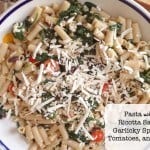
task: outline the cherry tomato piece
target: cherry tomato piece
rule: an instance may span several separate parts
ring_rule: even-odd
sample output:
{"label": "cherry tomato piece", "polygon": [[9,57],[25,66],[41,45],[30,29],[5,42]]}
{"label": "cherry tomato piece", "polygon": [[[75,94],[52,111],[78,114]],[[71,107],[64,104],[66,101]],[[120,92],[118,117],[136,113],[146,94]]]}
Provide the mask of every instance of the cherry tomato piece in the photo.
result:
{"label": "cherry tomato piece", "polygon": [[30,62],[35,63],[36,61],[36,59],[35,59],[31,56],[30,55],[29,60]]}
{"label": "cherry tomato piece", "polygon": [[91,134],[94,139],[94,142],[101,142],[104,138],[104,134],[102,130],[98,129],[94,129],[92,132],[92,134]]}

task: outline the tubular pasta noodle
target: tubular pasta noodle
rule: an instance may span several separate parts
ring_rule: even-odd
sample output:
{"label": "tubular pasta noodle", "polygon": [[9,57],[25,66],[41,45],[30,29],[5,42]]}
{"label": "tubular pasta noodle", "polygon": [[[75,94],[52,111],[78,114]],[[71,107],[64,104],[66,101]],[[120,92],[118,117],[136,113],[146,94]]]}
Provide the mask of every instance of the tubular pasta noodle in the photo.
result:
{"label": "tubular pasta noodle", "polygon": [[32,129],[30,125],[26,125],[25,127],[25,131],[26,137],[28,140],[29,141],[33,140],[33,138],[34,138],[32,133]]}
{"label": "tubular pasta noodle", "polygon": [[67,1],[63,1],[61,5],[60,6],[58,13],[68,10],[69,6],[70,8],[70,3]]}
{"label": "tubular pasta noodle", "polygon": [[68,42],[72,40],[71,39],[67,33],[65,32],[63,28],[57,25],[54,27],[54,29],[57,33],[62,39],[63,40]]}
{"label": "tubular pasta noodle", "polygon": [[149,93],[145,93],[144,95],[143,93],[143,96],[138,103],[139,104],[148,104],[148,103],[150,100],[150,94]]}
{"label": "tubular pasta noodle", "polygon": [[59,4],[55,3],[54,2],[51,6],[55,12],[56,13],[59,9]]}
{"label": "tubular pasta noodle", "polygon": [[9,73],[9,70],[6,64],[6,62],[3,62],[1,66],[1,71],[2,75],[7,75],[5,74]]}
{"label": "tubular pasta noodle", "polygon": [[64,140],[67,140],[69,137],[67,132],[63,124],[60,124],[58,127],[59,130]]}
{"label": "tubular pasta noodle", "polygon": [[33,128],[32,126],[32,132],[35,140],[37,144],[41,147],[43,147],[43,140],[41,136],[37,127],[38,126],[34,126]]}
{"label": "tubular pasta noodle", "polygon": [[42,8],[38,7],[36,7],[30,16],[29,20],[32,22],[33,22],[34,25],[39,19],[42,13]]}
{"label": "tubular pasta noodle", "polygon": [[49,136],[50,143],[51,142],[52,142],[56,140],[57,138],[57,133],[53,133],[53,134]]}
{"label": "tubular pasta noodle", "polygon": [[104,16],[105,20],[109,20],[110,16],[109,14],[104,11],[100,11],[99,13],[103,18]]}
{"label": "tubular pasta noodle", "polygon": [[118,57],[116,53],[113,49],[109,48],[106,52],[109,58],[110,58],[115,61],[116,61],[116,60]]}
{"label": "tubular pasta noodle", "polygon": [[29,52],[33,52],[36,48],[36,46],[32,44],[29,44],[27,49],[28,49]]}
{"label": "tubular pasta noodle", "polygon": [[4,83],[6,84],[2,84],[4,85],[0,87],[0,96],[4,96],[3,95],[7,90],[10,83],[10,81],[8,80]]}
{"label": "tubular pasta noodle", "polygon": [[45,129],[42,127],[40,127],[39,130],[39,132],[45,144],[45,145],[49,145],[50,143],[48,137],[48,136]]}
{"label": "tubular pasta noodle", "polygon": [[120,16],[117,18],[117,20],[121,25],[122,23],[121,29],[121,33],[125,31],[126,29],[126,19],[124,17]]}
{"label": "tubular pasta noodle", "polygon": [[16,71],[22,70],[21,69],[23,65],[23,61],[21,60],[17,60],[15,64],[15,67],[14,67]]}
{"label": "tubular pasta noodle", "polygon": [[[132,20],[130,19],[126,19],[126,29],[128,29],[132,28]],[[132,31],[126,35],[125,38],[129,40],[134,38],[133,37]]]}
{"label": "tubular pasta noodle", "polygon": [[114,43],[114,31],[107,30],[109,31],[106,32],[105,41],[106,45],[112,47]]}
{"label": "tubular pasta noodle", "polygon": [[98,38],[99,40],[103,40],[104,38],[104,34],[97,28],[96,28],[93,33],[97,39]]}
{"label": "tubular pasta noodle", "polygon": [[78,22],[85,23],[85,16],[79,15],[78,15],[76,19],[77,19]]}
{"label": "tubular pasta noodle", "polygon": [[38,150],[38,145],[35,143],[31,143],[28,150]]}
{"label": "tubular pasta noodle", "polygon": [[72,140],[69,140],[65,143],[68,143],[66,144],[76,150],[82,150],[84,145],[85,144],[80,144]]}
{"label": "tubular pasta noodle", "polygon": [[118,38],[114,41],[114,45],[115,51],[118,53],[116,54],[122,55],[124,52],[124,50],[123,50],[120,42]]}
{"label": "tubular pasta noodle", "polygon": [[20,134],[24,134],[25,132],[25,127],[21,126],[18,128],[18,131]]}
{"label": "tubular pasta noodle", "polygon": [[48,25],[55,24],[57,23],[58,19],[58,18],[51,16],[50,16],[46,14],[44,15],[45,21]]}
{"label": "tubular pasta noodle", "polygon": [[42,28],[38,23],[32,31],[31,30],[27,37],[27,40],[32,41],[36,36],[42,29]]}
{"label": "tubular pasta noodle", "polygon": [[83,26],[85,27],[89,30],[92,31],[93,29],[93,28],[92,24],[88,23],[87,23]]}
{"label": "tubular pasta noodle", "polygon": [[136,43],[140,42],[141,37],[142,37],[139,25],[138,23],[134,23],[132,24],[133,32],[133,41]]}
{"label": "tubular pasta noodle", "polygon": [[61,149],[59,150],[66,150],[67,148],[67,144],[63,141],[62,140]]}
{"label": "tubular pasta noodle", "polygon": [[50,15],[55,16],[55,12],[54,11],[51,7],[45,6],[44,9],[44,13],[46,13]]}
{"label": "tubular pasta noodle", "polygon": [[5,59],[6,54],[8,49],[8,44],[4,43],[3,43],[1,44],[0,45],[0,63],[4,61]]}
{"label": "tubular pasta noodle", "polygon": [[102,21],[95,18],[92,23],[92,25],[96,28],[100,28],[98,29],[103,30],[107,28],[107,24],[104,22],[102,22]]}

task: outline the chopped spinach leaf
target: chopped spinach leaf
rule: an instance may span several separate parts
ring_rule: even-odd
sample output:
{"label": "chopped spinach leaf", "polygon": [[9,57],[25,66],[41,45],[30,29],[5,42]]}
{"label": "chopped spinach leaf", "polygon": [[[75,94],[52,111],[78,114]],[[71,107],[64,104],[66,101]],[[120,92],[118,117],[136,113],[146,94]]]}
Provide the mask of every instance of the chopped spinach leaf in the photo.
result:
{"label": "chopped spinach leaf", "polygon": [[103,124],[98,120],[97,119],[97,123],[96,123],[99,128],[105,128],[105,123]]}
{"label": "chopped spinach leaf", "polygon": [[43,62],[47,60],[48,58],[49,60],[49,57],[47,53],[43,53],[40,55],[41,54],[37,54],[36,59],[38,61]]}
{"label": "chopped spinach leaf", "polygon": [[49,82],[56,82],[50,79],[47,79],[45,80],[41,83],[45,84]]}
{"label": "chopped spinach leaf", "polygon": [[86,122],[88,125],[90,121],[94,121],[95,119],[92,117],[88,117],[85,122]]}
{"label": "chopped spinach leaf", "polygon": [[93,3],[89,2],[85,2],[84,5],[86,5],[89,9],[90,11],[92,7],[96,7],[97,6]]}
{"label": "chopped spinach leaf", "polygon": [[25,39],[25,35],[24,34],[27,30],[28,32],[28,30],[32,24],[29,20],[28,17],[24,20],[25,21],[19,22],[14,24],[12,34],[13,32],[14,37],[19,40],[22,41]]}
{"label": "chopped spinach leaf", "polygon": [[89,143],[89,140],[82,134],[81,133],[75,134],[74,131],[68,131],[69,137],[71,139],[78,142],[81,141],[87,144]]}
{"label": "chopped spinach leaf", "polygon": [[59,58],[55,55],[49,56],[48,53],[43,53],[41,54],[37,54],[36,59],[38,61],[42,63],[43,62],[49,59],[59,60],[57,59]]}
{"label": "chopped spinach leaf", "polygon": [[87,17],[86,18],[89,23],[92,23],[95,18],[99,20],[102,20],[101,16],[99,15],[101,14],[95,13],[87,13]]}
{"label": "chopped spinach leaf", "polygon": [[46,39],[50,39],[51,40],[54,36],[54,30],[52,29],[47,28],[49,29],[44,29],[39,32],[41,33],[39,33],[42,40],[44,40],[46,37]]}
{"label": "chopped spinach leaf", "polygon": [[150,84],[150,69],[146,70],[145,71],[140,73],[140,75],[144,80],[146,83]]}
{"label": "chopped spinach leaf", "polygon": [[22,41],[25,39],[24,34],[21,30],[20,32],[13,32],[14,37],[19,40]]}
{"label": "chopped spinach leaf", "polygon": [[52,94],[48,92],[44,92],[46,93],[42,93],[42,101],[45,101],[51,98],[52,98]]}
{"label": "chopped spinach leaf", "polygon": [[77,26],[77,29],[75,34],[76,36],[76,38],[80,38],[83,43],[83,44],[87,44],[86,43],[90,45],[92,45],[94,43],[94,39],[93,35],[88,29],[81,25]]}
{"label": "chopped spinach leaf", "polygon": [[92,110],[96,109],[99,105],[97,101],[94,99],[89,98],[88,101],[89,104]]}
{"label": "chopped spinach leaf", "polygon": [[116,24],[108,26],[110,27],[108,28],[112,31],[116,29],[118,31],[120,31],[122,26],[122,24],[118,23]]}
{"label": "chopped spinach leaf", "polygon": [[31,27],[32,23],[33,22],[29,21],[29,17],[27,17],[24,21],[23,23],[25,27],[26,31],[27,30]]}

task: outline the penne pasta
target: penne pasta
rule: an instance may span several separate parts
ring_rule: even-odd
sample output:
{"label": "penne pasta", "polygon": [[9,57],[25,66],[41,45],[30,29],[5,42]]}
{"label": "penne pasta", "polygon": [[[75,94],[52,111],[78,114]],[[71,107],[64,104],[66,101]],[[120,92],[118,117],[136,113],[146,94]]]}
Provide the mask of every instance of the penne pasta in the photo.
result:
{"label": "penne pasta", "polygon": [[112,31],[108,30],[105,37],[105,41],[106,45],[112,47],[114,43],[114,31]]}
{"label": "penne pasta", "polygon": [[65,32],[63,28],[57,25],[54,27],[54,29],[56,32],[61,38],[63,40],[68,42],[72,40],[71,39],[67,33]]}
{"label": "penne pasta", "polygon": [[63,124],[62,124],[58,126],[58,128],[64,140],[68,140],[69,137],[67,132]]}
{"label": "penne pasta", "polygon": [[[132,28],[132,20],[130,19],[126,19],[126,29],[128,29]],[[133,36],[132,31],[126,35],[126,39],[129,40],[133,39]]]}
{"label": "penne pasta", "polygon": [[39,132],[45,144],[46,145],[50,145],[50,140],[49,142],[48,136],[45,129],[41,127],[39,128]]}
{"label": "penne pasta", "polygon": [[140,28],[138,23],[134,23],[132,24],[133,34],[133,41],[136,43],[140,42],[141,37],[141,33]]}
{"label": "penne pasta", "polygon": [[58,13],[65,11],[70,7],[70,2],[69,2],[65,0],[65,2],[64,0],[60,6]]}
{"label": "penne pasta", "polygon": [[120,16],[117,18],[117,21],[122,25],[121,28],[121,33],[125,31],[126,29],[126,19],[124,17]]}
{"label": "penne pasta", "polygon": [[38,150],[38,145],[35,143],[31,143],[28,150]]}
{"label": "penne pasta", "polygon": [[[32,133],[32,129],[30,125],[26,125],[25,127],[25,131],[26,137],[29,142],[33,140],[34,138],[33,134]],[[34,145],[35,145],[35,144],[34,143]]]}
{"label": "penne pasta", "polygon": [[0,63],[2,63],[5,59],[6,54],[8,49],[8,44],[4,43],[2,44],[0,44]]}
{"label": "penne pasta", "polygon": [[32,131],[34,138],[36,142],[39,146],[40,147],[42,148],[43,146],[43,140],[39,132],[39,130],[37,126],[33,126],[35,127],[32,127]]}
{"label": "penne pasta", "polygon": [[27,40],[32,41],[42,29],[42,28],[38,23],[33,30],[28,34],[27,39]]}

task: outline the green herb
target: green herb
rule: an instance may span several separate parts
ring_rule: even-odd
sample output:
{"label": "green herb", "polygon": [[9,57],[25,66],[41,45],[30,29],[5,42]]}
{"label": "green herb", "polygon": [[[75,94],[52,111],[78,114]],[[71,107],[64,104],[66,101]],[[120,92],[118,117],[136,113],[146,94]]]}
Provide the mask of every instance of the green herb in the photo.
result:
{"label": "green herb", "polygon": [[88,117],[85,122],[86,122],[88,125],[90,121],[94,121],[95,119],[92,117]]}
{"label": "green herb", "polygon": [[88,126],[91,121],[95,121],[95,123],[96,127],[103,128],[105,127],[105,124],[102,124],[99,120],[92,117],[88,117],[85,122],[86,124],[87,122]]}
{"label": "green herb", "polygon": [[46,37],[46,39],[50,39],[51,40],[54,36],[54,30],[52,29],[47,28],[49,29],[44,29],[39,32],[41,33],[39,33],[42,40],[44,40]]}
{"label": "green herb", "polygon": [[4,118],[6,116],[6,112],[3,108],[3,106],[0,106],[0,119]]}
{"label": "green herb", "polygon": [[81,13],[82,7],[81,3],[80,3],[76,0],[70,0],[71,5],[70,5],[69,9],[60,13],[58,22],[56,23],[58,24],[63,20],[66,18],[69,18],[76,15]]}
{"label": "green herb", "polygon": [[49,113],[51,114],[47,117],[50,119],[54,119],[56,116],[56,112],[52,112],[54,113]]}
{"label": "green herb", "polygon": [[38,61],[43,62],[49,59],[48,53],[43,53],[40,55],[41,54],[37,54],[36,59]]}
{"label": "green herb", "polygon": [[23,22],[19,22],[14,24],[13,28],[13,32],[12,32],[15,38],[21,41],[23,41],[25,38],[24,32],[25,34],[26,30],[27,32],[29,28],[30,28],[32,24],[29,20],[29,17],[27,17]]}
{"label": "green herb", "polygon": [[68,131],[69,138],[75,141],[80,142],[81,141],[87,144],[89,143],[89,140],[82,134],[81,133],[75,134],[74,131]]}
{"label": "green herb", "polygon": [[108,28],[112,31],[116,29],[118,31],[120,31],[122,26],[122,24],[118,23],[116,24],[108,26],[110,27]]}
{"label": "green herb", "polygon": [[96,7],[96,5],[90,2],[85,2],[84,5],[86,5],[89,9],[90,11],[92,7]]}
{"label": "green herb", "polygon": [[25,33],[21,31],[19,32],[13,32],[14,37],[19,40],[22,41],[25,39],[24,34]]}
{"label": "green herb", "polygon": [[77,26],[77,29],[75,34],[76,36],[76,38],[80,38],[83,43],[83,44],[87,44],[86,43],[90,45],[92,45],[94,43],[94,39],[93,35],[88,29],[81,25]]}
{"label": "green herb", "polygon": [[26,30],[28,30],[31,26],[32,24],[30,20],[29,22],[29,17],[28,17],[23,21],[25,22],[23,22]]}
{"label": "green herb", "polygon": [[101,14],[95,13],[87,13],[87,17],[86,18],[89,23],[92,23],[95,18],[99,20],[102,20],[101,16],[99,15]]}
{"label": "green herb", "polygon": [[42,93],[42,101],[45,101],[51,98],[52,98],[52,96],[50,92],[44,92],[46,93]]}
{"label": "green herb", "polygon": [[146,83],[150,84],[150,69],[146,70],[144,72],[140,73],[140,75],[144,80]]}
{"label": "green herb", "polygon": [[105,128],[105,124],[103,124],[98,120],[97,119],[97,123],[96,123],[98,127],[103,128]]}
{"label": "green herb", "polygon": [[55,55],[49,56],[48,53],[43,53],[41,54],[37,54],[36,59],[36,60],[41,62],[41,63],[49,59],[59,60],[57,59],[59,58]]}
{"label": "green herb", "polygon": [[89,103],[92,110],[95,110],[99,105],[99,104],[95,99],[90,98],[88,99],[88,103]]}

